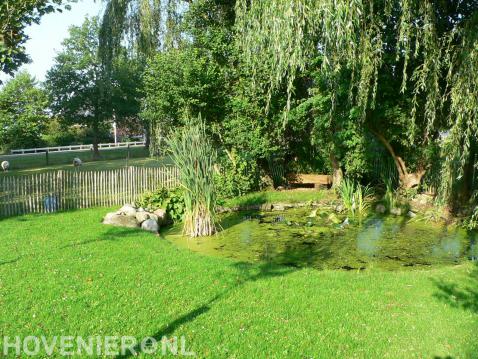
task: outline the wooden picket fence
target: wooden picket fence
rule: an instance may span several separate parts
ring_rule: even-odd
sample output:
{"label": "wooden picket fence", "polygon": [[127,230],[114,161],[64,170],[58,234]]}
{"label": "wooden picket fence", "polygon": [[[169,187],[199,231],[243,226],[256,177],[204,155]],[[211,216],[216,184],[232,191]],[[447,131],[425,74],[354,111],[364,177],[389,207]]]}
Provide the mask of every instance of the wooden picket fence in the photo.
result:
{"label": "wooden picket fence", "polygon": [[44,213],[81,208],[86,208],[98,206],[120,206],[126,203],[131,203],[138,199],[145,191],[152,191],[161,186],[171,188],[178,186],[178,168],[171,166],[165,166],[156,168],[138,167],[128,167],[110,170],[94,171],[71,170],[65,171],[61,170],[35,174],[16,176],[8,176],[0,177],[0,217],[5,217],[30,213]]}

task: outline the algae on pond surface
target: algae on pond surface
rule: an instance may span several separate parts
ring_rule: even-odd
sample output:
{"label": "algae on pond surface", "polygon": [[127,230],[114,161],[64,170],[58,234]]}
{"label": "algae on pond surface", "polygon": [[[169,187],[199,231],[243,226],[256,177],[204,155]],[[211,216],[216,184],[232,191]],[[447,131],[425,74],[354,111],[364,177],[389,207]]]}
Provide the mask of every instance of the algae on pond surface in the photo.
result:
{"label": "algae on pond surface", "polygon": [[379,268],[392,270],[403,268],[426,268],[432,266],[457,264],[464,260],[478,258],[478,251],[474,233],[459,228],[416,221],[403,217],[369,217],[359,224],[341,215],[331,219],[330,212],[316,212],[312,217],[309,209],[302,208],[279,212],[245,212],[229,214],[222,217],[221,223],[223,230],[214,236],[193,239],[182,236],[180,228],[173,228],[163,233],[166,239],[178,246],[208,255],[219,256],[250,262],[263,261],[300,267],[308,266],[320,269],[362,270],[368,268]]}

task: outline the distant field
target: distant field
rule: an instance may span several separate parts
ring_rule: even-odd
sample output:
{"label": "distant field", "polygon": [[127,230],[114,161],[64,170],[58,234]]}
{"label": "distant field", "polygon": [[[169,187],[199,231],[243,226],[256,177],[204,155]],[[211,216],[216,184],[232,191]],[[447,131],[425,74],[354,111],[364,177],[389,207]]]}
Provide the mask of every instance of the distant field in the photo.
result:
{"label": "distant field", "polygon": [[[89,162],[97,163],[105,161],[118,160],[126,160],[128,156],[128,149],[124,148],[101,150],[100,153],[100,161],[93,161],[93,154],[90,150],[65,152],[57,152],[49,153],[47,162],[47,157],[45,153],[18,155],[0,155],[0,162],[7,160],[10,164],[10,170],[14,171],[16,170],[39,169],[56,167],[60,167],[66,165],[71,165],[74,158],[79,157],[85,165]],[[147,150],[143,147],[134,147],[129,150],[129,159],[144,158],[148,158],[149,154]]]}
{"label": "distant field", "polygon": [[10,164],[10,171],[6,173],[1,173],[0,176],[6,176],[45,172],[52,170],[63,170],[72,169],[73,158],[77,157],[81,159],[83,163],[79,170],[113,169],[128,166],[141,166],[154,167],[172,163],[167,159],[157,159],[149,157],[148,151],[142,147],[130,148],[130,158],[128,159],[127,149],[122,148],[109,150],[100,151],[101,160],[93,161],[91,151],[86,151],[49,153],[49,163],[47,166],[45,154],[35,154],[12,156],[0,156],[0,162],[7,160]]}

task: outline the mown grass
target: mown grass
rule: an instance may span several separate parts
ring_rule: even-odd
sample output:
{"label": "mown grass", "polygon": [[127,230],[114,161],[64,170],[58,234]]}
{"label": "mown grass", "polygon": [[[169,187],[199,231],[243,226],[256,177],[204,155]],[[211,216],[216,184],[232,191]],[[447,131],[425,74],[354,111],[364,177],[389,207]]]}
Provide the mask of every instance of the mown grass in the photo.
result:
{"label": "mown grass", "polygon": [[290,190],[276,191],[272,190],[259,192],[250,193],[245,195],[224,201],[224,206],[229,207],[250,205],[276,203],[297,203],[313,201],[318,201],[328,199],[333,199],[337,198],[334,191],[328,190],[302,189],[296,189],[294,190]]}
{"label": "mown grass", "polygon": [[0,221],[0,334],[11,336],[43,335],[50,337],[62,335],[87,336],[98,335],[148,337],[185,336],[188,348],[202,358],[382,358],[475,358],[477,353],[478,305],[478,277],[471,264],[420,271],[386,272],[377,270],[360,272],[324,271],[235,262],[227,259],[207,257],[176,248],[164,239],[141,231],[103,226],[99,221],[108,209],[91,209],[58,214],[24,216]]}

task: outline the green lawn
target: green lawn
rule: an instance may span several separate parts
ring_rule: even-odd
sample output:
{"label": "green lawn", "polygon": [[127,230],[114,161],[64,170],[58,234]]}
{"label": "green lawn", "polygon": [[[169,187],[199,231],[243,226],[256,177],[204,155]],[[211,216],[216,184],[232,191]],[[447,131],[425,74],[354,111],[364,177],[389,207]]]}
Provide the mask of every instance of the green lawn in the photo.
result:
{"label": "green lawn", "polygon": [[60,214],[34,215],[0,220],[0,335],[16,336],[43,335],[50,337],[63,335],[84,336],[98,335],[148,337],[185,336],[188,350],[194,351],[198,357],[232,358],[476,358],[478,347],[478,273],[471,264],[421,271],[384,272],[376,270],[360,272],[324,271],[235,262],[231,260],[203,256],[176,248],[164,239],[141,231],[103,226],[99,221],[108,209],[91,209]]}
{"label": "green lawn", "polygon": [[[77,157],[81,159],[84,166],[101,167],[103,162],[121,163],[122,164],[126,163],[128,156],[128,150],[124,148],[100,150],[100,160],[93,162],[92,152],[88,150],[84,151],[58,152],[53,152],[49,154],[47,165],[45,153],[24,155],[6,156],[0,155],[0,162],[7,160],[10,164],[11,173],[17,172],[21,173],[27,170],[43,171],[53,169],[72,168],[73,159]],[[131,147],[129,154],[130,162],[134,163],[136,159],[144,160],[148,158],[149,154],[147,150],[143,147]]]}

